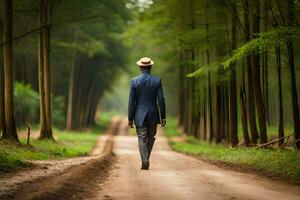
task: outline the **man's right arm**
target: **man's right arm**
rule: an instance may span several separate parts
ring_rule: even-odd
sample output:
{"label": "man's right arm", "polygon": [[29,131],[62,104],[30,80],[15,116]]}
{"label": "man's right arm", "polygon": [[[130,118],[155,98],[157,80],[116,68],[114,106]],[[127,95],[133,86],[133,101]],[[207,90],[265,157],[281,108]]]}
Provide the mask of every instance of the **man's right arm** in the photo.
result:
{"label": "man's right arm", "polygon": [[128,106],[128,123],[130,127],[133,127],[133,121],[135,109],[136,103],[136,93],[135,89],[133,85],[133,82],[131,81],[129,97]]}

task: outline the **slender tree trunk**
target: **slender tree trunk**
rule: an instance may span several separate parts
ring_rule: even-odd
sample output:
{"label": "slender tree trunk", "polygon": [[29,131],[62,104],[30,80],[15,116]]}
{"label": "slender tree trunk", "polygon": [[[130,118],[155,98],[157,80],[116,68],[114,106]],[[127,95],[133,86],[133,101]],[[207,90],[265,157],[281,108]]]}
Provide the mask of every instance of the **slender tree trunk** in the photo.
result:
{"label": "slender tree trunk", "polygon": [[[267,142],[267,138],[266,119],[266,114],[265,109],[262,92],[261,90],[260,71],[260,56],[259,54],[255,54],[251,57],[253,57],[253,81],[254,85],[255,99],[258,116],[259,125],[260,133],[260,143],[262,144]],[[255,0],[254,2],[255,10],[255,14],[253,17],[253,34],[256,34],[260,32],[260,16],[259,18],[260,12],[260,0]]]}
{"label": "slender tree trunk", "polygon": [[[185,117],[184,113],[185,115],[184,108],[185,103],[184,100],[184,79],[183,81],[184,73],[184,69],[183,67],[185,66],[180,65],[179,68],[179,93],[178,108],[179,114],[178,112],[179,118],[179,125],[182,126],[184,121],[184,115]],[[181,52],[180,55],[180,60],[183,60],[183,57]]]}
{"label": "slender tree trunk", "polygon": [[[253,144],[257,144],[258,134],[256,123],[255,105],[254,96],[253,80],[253,76],[251,58],[250,56],[246,56],[247,73],[248,81],[248,107],[249,123],[251,138],[251,140]],[[244,0],[244,12],[245,30],[245,34],[246,42],[250,41],[250,29],[249,10],[249,4],[248,0]]]}
{"label": "slender tree trunk", "polygon": [[[70,129],[69,130],[73,129],[74,107],[74,85],[75,77],[77,62],[76,63],[77,57],[77,52],[78,51],[74,50],[72,60],[70,74],[69,78],[68,93],[67,110],[66,129]],[[74,40],[76,43],[78,36],[78,31],[76,28],[75,33]]]}
{"label": "slender tree trunk", "polygon": [[15,121],[14,115],[14,111],[13,80],[13,43],[12,39],[13,27],[13,0],[4,0],[4,48],[3,46],[4,54],[4,84],[5,92],[4,90],[5,114],[5,131],[2,136],[5,139],[10,139],[18,142],[18,138]]}
{"label": "slender tree trunk", "polygon": [[248,132],[248,121],[247,117],[246,102],[246,97],[245,80],[245,74],[244,65],[243,63],[242,78],[242,86],[240,88],[240,106],[241,118],[243,133],[244,140],[245,146],[249,146],[250,142],[250,140]]}
{"label": "slender tree trunk", "polygon": [[47,127],[46,125],[47,131],[47,138],[52,139],[53,139],[52,130],[51,110],[51,79],[50,60],[50,34],[51,28],[50,30],[48,11],[49,4],[48,0],[44,0],[44,7],[45,5],[44,14],[44,25],[45,27],[43,32],[44,54],[44,71],[45,75],[44,77],[45,95],[46,119]]}
{"label": "slender tree trunk", "polygon": [[[294,122],[294,131],[295,141],[299,141],[296,144],[296,148],[300,150],[300,124],[299,107],[298,100],[296,76],[295,68],[294,53],[294,45],[292,39],[289,39],[287,42],[288,57],[288,61],[291,75],[291,79],[292,99],[293,116]],[[290,26],[294,26],[295,22],[295,1],[293,0],[289,0],[287,1],[288,13],[288,25]]]}
{"label": "slender tree trunk", "polygon": [[[2,56],[0,58],[0,137],[5,130],[5,112],[4,91],[4,69]],[[0,38],[3,38],[3,33],[2,35],[3,29],[3,22],[4,21],[0,20]],[[0,49],[0,55],[4,55],[3,54],[2,49]]]}
{"label": "slender tree trunk", "polygon": [[[282,89],[282,85],[281,70],[281,51],[280,47],[276,47],[275,49],[276,55],[276,60],[278,80],[278,91],[279,109],[279,114],[278,129],[278,133],[279,133],[278,137],[280,138],[284,137],[284,132],[283,109]],[[284,142],[284,140],[280,140],[279,142],[279,146],[281,146]]]}
{"label": "slender tree trunk", "polygon": [[[212,142],[214,138],[214,134],[213,119],[212,102],[212,95],[211,78],[211,73],[208,69],[208,75],[207,73],[208,79],[207,77],[208,85],[208,112],[209,120],[208,118],[209,123],[208,128],[209,126],[209,141]],[[206,49],[206,58],[207,64],[209,67],[210,61],[210,53],[209,49]],[[207,25],[207,32],[208,30],[208,23]]]}
{"label": "slender tree trunk", "polygon": [[42,28],[40,29],[38,43],[39,41],[38,56],[38,60],[39,80],[39,86],[40,106],[40,138],[48,138],[47,127],[46,109],[45,86],[45,66],[44,68],[45,63],[44,58],[45,60],[44,51],[45,48],[44,45],[45,38],[44,40],[44,34],[45,10],[44,0],[40,0],[40,6],[39,23]]}
{"label": "slender tree trunk", "polygon": [[[230,68],[230,94],[229,96],[230,100],[229,107],[229,129],[231,146],[235,146],[238,144],[237,125],[237,105],[236,76],[236,63],[233,63]],[[232,15],[232,42],[231,47],[232,51],[236,49],[237,35],[237,15],[238,17],[236,1],[234,0],[232,7],[233,14]]]}
{"label": "slender tree trunk", "polygon": [[213,120],[212,103],[212,95],[211,80],[211,76],[209,71],[208,74],[208,98],[209,114],[209,141],[212,142],[214,138],[214,131]]}
{"label": "slender tree trunk", "polygon": [[[268,51],[265,51],[264,56],[264,83],[263,81],[264,88],[265,110],[266,108],[266,118],[268,125],[270,122],[269,105],[269,77],[268,72],[269,74],[268,65],[268,60],[269,56],[268,55]],[[269,0],[264,0],[264,31],[267,32],[268,30],[269,11]]]}
{"label": "slender tree trunk", "polygon": [[203,111],[203,130],[204,128],[203,136],[203,140],[206,141],[207,139],[207,90],[208,89],[204,88],[204,96]]}
{"label": "slender tree trunk", "polygon": [[218,81],[216,87],[216,127],[215,131],[216,143],[220,143],[222,139],[223,132],[222,125],[222,94],[221,96],[222,87],[220,81]]}
{"label": "slender tree trunk", "polygon": [[223,85],[222,89],[223,91],[222,100],[223,98],[222,105],[222,113],[223,117],[222,121],[223,133],[224,134],[222,138],[223,139],[225,139],[226,143],[229,144],[230,144],[230,140],[229,125],[229,112],[230,114],[229,107],[229,83],[227,82]]}

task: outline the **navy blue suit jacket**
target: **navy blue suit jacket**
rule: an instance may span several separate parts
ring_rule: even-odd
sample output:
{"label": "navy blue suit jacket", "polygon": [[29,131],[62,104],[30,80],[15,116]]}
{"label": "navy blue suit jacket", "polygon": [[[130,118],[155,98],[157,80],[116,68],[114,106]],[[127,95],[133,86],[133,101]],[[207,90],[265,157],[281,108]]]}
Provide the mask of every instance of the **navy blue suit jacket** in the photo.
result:
{"label": "navy blue suit jacket", "polygon": [[130,89],[128,111],[128,121],[134,121],[135,125],[138,127],[145,125],[155,125],[160,123],[160,119],[166,119],[166,115],[165,100],[161,80],[159,77],[155,77],[151,75],[149,70],[144,70],[141,75],[132,79]]}

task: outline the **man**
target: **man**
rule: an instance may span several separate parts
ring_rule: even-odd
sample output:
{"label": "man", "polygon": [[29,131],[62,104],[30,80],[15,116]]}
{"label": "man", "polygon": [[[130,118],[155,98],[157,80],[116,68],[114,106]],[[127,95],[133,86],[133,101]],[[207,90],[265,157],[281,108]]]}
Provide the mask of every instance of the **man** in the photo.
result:
{"label": "man", "polygon": [[157,128],[157,124],[161,123],[162,128],[166,125],[166,115],[165,102],[163,90],[161,80],[159,77],[155,77],[151,75],[151,68],[154,63],[150,58],[142,57],[137,63],[142,73],[141,75],[132,79],[131,82],[129,98],[128,115],[128,124],[130,128],[133,128],[133,119],[135,124],[138,137],[139,150],[142,162],[141,170],[149,170],[149,160],[152,149],[154,144]]}

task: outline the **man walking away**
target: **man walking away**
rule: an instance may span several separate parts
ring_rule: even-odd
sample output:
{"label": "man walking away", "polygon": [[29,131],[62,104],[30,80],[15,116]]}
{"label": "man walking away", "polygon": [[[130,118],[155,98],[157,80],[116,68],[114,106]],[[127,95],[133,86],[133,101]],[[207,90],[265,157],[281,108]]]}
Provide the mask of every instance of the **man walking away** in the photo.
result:
{"label": "man walking away", "polygon": [[130,89],[128,111],[128,124],[130,128],[133,128],[133,121],[134,121],[136,128],[138,139],[139,150],[141,158],[142,163],[141,170],[148,170],[150,165],[149,160],[152,149],[154,144],[157,128],[157,124],[161,123],[162,128],[166,125],[166,115],[165,100],[161,80],[160,78],[151,75],[151,67],[155,64],[151,59],[147,57],[142,57],[137,63],[142,73],[141,75],[132,79]]}

